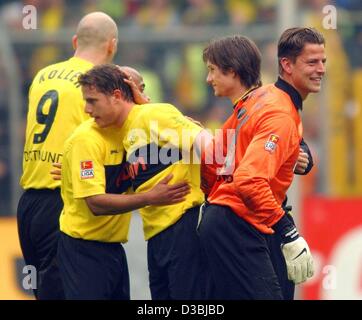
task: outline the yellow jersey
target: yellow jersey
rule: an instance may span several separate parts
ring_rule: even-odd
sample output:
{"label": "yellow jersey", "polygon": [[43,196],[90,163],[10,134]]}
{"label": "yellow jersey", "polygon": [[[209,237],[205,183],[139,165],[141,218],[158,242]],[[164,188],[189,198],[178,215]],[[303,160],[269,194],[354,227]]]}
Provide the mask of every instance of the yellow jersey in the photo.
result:
{"label": "yellow jersey", "polygon": [[81,88],[77,82],[79,75],[87,71],[92,68],[93,64],[85,60],[73,56],[69,60],[48,66],[38,72],[33,81],[29,91],[29,102],[27,118],[26,138],[23,155],[23,173],[19,184],[25,189],[33,188],[36,189],[41,189],[45,188],[52,189],[60,187],[60,181],[53,180],[50,174],[53,162],[62,162],[62,150],[65,141],[77,126],[90,117],[84,111],[85,103],[83,99]]}
{"label": "yellow jersey", "polygon": [[60,230],[71,237],[104,242],[126,242],[127,240],[131,215],[129,213],[114,215],[95,216],[90,210],[85,200],[86,197],[100,194],[111,193],[122,194],[130,187],[130,182],[127,174],[124,149],[122,145],[123,128],[99,128],[92,118],[80,125],[69,138],[66,142],[64,148],[62,171],[61,190],[64,207],[60,217]]}
{"label": "yellow jersey", "polygon": [[194,164],[191,150],[193,142],[202,129],[202,128],[185,118],[179,110],[170,104],[148,104],[134,106],[131,110],[126,121],[127,132],[123,141],[127,159],[129,174],[132,179],[132,185],[135,192],[145,192],[149,190],[168,175],[172,173],[173,177],[169,184],[186,181],[191,185],[191,191],[183,202],[177,204],[164,206],[147,206],[139,210],[142,216],[145,240],[147,240],[169,227],[179,220],[186,210],[199,205],[203,202],[204,196],[200,188],[200,164]]}

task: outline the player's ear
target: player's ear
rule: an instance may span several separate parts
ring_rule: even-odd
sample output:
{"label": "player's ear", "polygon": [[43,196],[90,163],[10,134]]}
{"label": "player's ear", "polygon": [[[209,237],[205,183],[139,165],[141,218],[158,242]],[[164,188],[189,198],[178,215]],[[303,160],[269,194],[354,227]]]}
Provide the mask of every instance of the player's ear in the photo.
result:
{"label": "player's ear", "polygon": [[280,64],[282,68],[282,71],[285,72],[285,73],[290,75],[292,71],[292,64],[293,64],[291,60],[289,58],[285,57],[284,57],[280,59]]}
{"label": "player's ear", "polygon": [[118,100],[123,99],[123,94],[121,90],[117,89],[116,88],[113,92],[113,97]]}
{"label": "player's ear", "polygon": [[239,77],[239,75],[235,72],[236,71],[230,68],[229,71],[234,78],[237,77]]}
{"label": "player's ear", "polygon": [[72,38],[72,45],[74,50],[76,50],[78,46],[78,42],[77,35],[74,35]]}
{"label": "player's ear", "polygon": [[117,51],[117,40],[116,38],[112,38],[108,43],[108,51],[110,55],[114,55]]}

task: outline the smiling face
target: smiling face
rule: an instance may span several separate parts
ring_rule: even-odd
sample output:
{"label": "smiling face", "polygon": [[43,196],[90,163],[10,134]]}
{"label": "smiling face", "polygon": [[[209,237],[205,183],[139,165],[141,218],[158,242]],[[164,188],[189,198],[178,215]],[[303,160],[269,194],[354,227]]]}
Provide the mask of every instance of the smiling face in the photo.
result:
{"label": "smiling face", "polygon": [[288,58],[282,58],[281,63],[283,68],[283,72],[282,76],[298,91],[303,99],[305,99],[309,93],[315,93],[320,91],[321,87],[321,81],[325,73],[325,66],[326,58],[324,45],[320,44],[306,43],[300,55],[296,56],[295,62]]}
{"label": "smiling face", "polygon": [[95,119],[95,121],[99,127],[103,128],[115,125],[120,122],[121,108],[116,102],[117,99],[115,95],[107,95],[100,92],[94,87],[90,86],[83,86],[82,89],[83,97],[86,102],[85,112]]}

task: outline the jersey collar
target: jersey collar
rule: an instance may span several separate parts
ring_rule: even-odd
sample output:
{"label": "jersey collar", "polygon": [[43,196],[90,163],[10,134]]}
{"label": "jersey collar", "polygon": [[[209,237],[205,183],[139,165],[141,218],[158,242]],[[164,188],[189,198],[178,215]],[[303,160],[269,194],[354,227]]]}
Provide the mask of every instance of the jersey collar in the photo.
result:
{"label": "jersey collar", "polygon": [[241,97],[236,100],[235,101],[233,107],[234,110],[236,107],[239,103],[240,102],[244,102],[248,97],[251,92],[260,87],[255,86],[257,87],[253,87],[249,89],[245,92],[244,93]]}
{"label": "jersey collar", "polygon": [[139,111],[141,110],[140,107],[140,105],[135,104],[131,109],[126,118],[123,124],[122,123],[121,132],[123,133],[127,133],[129,130],[130,126],[137,116]]}
{"label": "jersey collar", "polygon": [[296,109],[301,111],[303,107],[303,102],[302,98],[297,90],[291,85],[280,77],[277,78],[279,79],[275,82],[275,86],[280,89],[287,93],[290,97]]}
{"label": "jersey collar", "polygon": [[76,57],[74,56],[70,58],[69,61],[71,61],[77,64],[82,64],[86,66],[87,67],[91,68],[95,65],[93,63],[89,61],[82,58]]}

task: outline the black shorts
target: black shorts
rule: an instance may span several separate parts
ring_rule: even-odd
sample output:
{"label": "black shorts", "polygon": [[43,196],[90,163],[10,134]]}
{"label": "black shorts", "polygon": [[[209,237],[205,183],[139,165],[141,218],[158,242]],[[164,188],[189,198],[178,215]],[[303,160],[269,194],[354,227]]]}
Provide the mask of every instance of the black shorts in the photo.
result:
{"label": "black shorts", "polygon": [[239,299],[261,299],[266,300],[283,299],[280,285],[271,260],[268,244],[266,239],[268,235],[263,234],[251,225],[235,214],[230,208],[217,205],[208,205],[205,212],[199,228],[201,243],[207,258],[207,265],[209,277],[209,284],[207,288],[206,299],[224,299],[228,300]]}
{"label": "black shorts", "polygon": [[149,278],[151,294],[153,300],[179,300],[202,299],[205,294],[205,288],[206,276],[204,270],[199,238],[196,232],[198,217],[199,207],[195,207],[186,211],[182,217],[173,225],[148,240],[148,258]]}
{"label": "black shorts", "polygon": [[119,243],[110,243],[77,239],[69,236],[62,232],[61,233],[58,245],[58,256],[60,273],[63,283],[66,299],[75,300],[130,300],[130,295],[129,275],[126,255],[123,246]]}
{"label": "black shorts", "polygon": [[20,244],[26,265],[33,265],[37,271],[37,287],[34,291],[35,296],[39,299],[64,299],[64,295],[61,281],[56,260],[56,253],[59,236],[59,217],[63,207],[63,204],[60,193],[60,189],[51,190],[49,189],[42,189],[38,190],[30,189],[23,193],[19,201],[17,212],[18,231]]}

